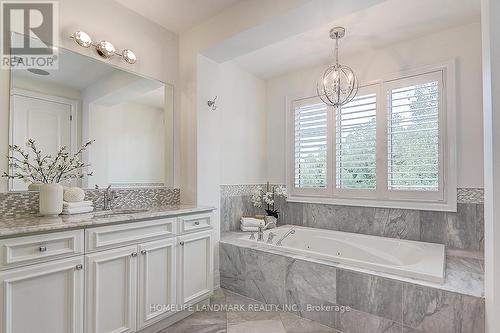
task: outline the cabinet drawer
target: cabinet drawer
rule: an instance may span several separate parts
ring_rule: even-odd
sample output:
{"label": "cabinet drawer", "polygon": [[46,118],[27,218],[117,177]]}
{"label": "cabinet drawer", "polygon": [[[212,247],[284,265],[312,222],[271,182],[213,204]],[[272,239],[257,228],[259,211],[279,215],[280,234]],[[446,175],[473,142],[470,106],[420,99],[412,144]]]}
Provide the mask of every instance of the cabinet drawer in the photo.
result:
{"label": "cabinet drawer", "polygon": [[67,257],[78,254],[83,254],[84,250],[83,241],[83,230],[76,230],[74,231],[69,231],[38,235],[13,238],[0,240],[0,269],[6,268],[50,260],[56,258]]}
{"label": "cabinet drawer", "polygon": [[195,215],[183,216],[178,218],[179,222],[179,229],[180,233],[186,233],[194,231],[198,231],[208,229],[211,227],[212,220],[211,222],[212,214],[210,213],[206,213],[204,214],[199,214]]}
{"label": "cabinet drawer", "polygon": [[139,222],[134,222],[117,225],[108,226],[86,229],[86,251],[92,251],[117,247],[130,244],[134,244],[156,239],[173,236],[175,233],[175,218],[170,218]]}

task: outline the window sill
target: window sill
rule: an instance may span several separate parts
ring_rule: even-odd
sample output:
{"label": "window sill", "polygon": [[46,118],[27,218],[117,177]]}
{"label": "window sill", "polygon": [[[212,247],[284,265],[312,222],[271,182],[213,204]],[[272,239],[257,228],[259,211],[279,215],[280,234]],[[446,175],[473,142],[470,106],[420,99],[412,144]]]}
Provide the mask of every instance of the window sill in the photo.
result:
{"label": "window sill", "polygon": [[286,201],[290,202],[305,203],[317,204],[336,205],[366,207],[400,209],[421,210],[432,211],[455,212],[457,211],[457,206],[456,199],[451,202],[435,202],[415,201],[393,200],[360,199],[333,198],[327,197],[299,196],[295,195],[296,196],[289,196]]}

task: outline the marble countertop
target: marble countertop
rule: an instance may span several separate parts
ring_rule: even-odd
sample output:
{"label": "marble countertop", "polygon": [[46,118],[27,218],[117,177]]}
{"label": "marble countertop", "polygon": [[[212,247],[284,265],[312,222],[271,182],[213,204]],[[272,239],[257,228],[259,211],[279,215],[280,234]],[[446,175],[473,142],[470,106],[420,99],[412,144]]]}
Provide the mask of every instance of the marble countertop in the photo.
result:
{"label": "marble countertop", "polygon": [[227,232],[223,233],[220,241],[226,243],[241,247],[251,248],[289,257],[294,259],[311,261],[347,270],[356,271],[402,281],[410,283],[463,294],[478,297],[484,297],[484,261],[476,255],[478,253],[470,253],[467,251],[447,251],[446,261],[445,282],[442,284],[381,272],[338,263],[332,260],[320,259],[295,253],[282,248],[272,247],[262,243],[241,241],[239,238],[250,233],[246,232],[236,231],[238,232]]}
{"label": "marble countertop", "polygon": [[114,214],[113,211],[97,211],[90,213],[71,215],[60,215],[56,217],[44,217],[35,215],[31,215],[8,217],[0,217],[0,238],[6,238],[19,236],[29,234],[58,231],[69,229],[77,229],[101,226],[104,225],[124,223],[187,214],[210,211],[214,209],[213,207],[205,207],[186,205],[179,205],[177,206],[168,206],[139,210],[133,212],[118,214]]}

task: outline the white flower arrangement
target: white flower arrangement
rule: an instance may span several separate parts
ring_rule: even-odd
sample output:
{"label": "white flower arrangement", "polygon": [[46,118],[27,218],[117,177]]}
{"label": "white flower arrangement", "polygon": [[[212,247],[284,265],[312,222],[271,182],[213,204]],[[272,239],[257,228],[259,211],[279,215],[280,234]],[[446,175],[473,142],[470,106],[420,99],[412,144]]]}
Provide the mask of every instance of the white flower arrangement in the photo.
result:
{"label": "white flower arrangement", "polygon": [[278,217],[279,213],[275,208],[275,203],[277,198],[281,197],[286,199],[287,195],[286,188],[283,186],[276,186],[270,187],[269,182],[267,184],[266,192],[260,186],[255,189],[252,193],[251,200],[254,207],[260,208],[264,205],[266,205],[266,213],[270,216]]}
{"label": "white flower arrangement", "polygon": [[[26,144],[28,150],[26,151],[16,145],[9,145],[10,156],[7,156],[9,162],[9,166],[12,170],[12,174],[5,172],[1,176],[11,179],[19,179],[27,183],[58,183],[75,179],[80,179],[86,176],[92,176],[92,172],[83,171],[91,166],[81,161],[81,155],[94,141],[90,141],[81,146],[75,154],[71,155],[66,146],[61,147],[55,157],[48,155],[42,156],[42,152],[36,146],[35,140],[29,139]],[[30,156],[31,152],[35,156]]]}

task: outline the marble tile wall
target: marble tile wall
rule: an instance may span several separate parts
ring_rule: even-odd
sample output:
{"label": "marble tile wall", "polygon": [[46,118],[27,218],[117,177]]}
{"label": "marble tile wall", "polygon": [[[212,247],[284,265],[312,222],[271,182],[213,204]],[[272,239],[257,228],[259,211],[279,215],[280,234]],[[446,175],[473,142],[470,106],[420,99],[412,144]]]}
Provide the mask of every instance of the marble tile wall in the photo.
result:
{"label": "marble tile wall", "polygon": [[[153,187],[153,188],[121,189],[115,189],[117,196],[113,203],[113,208],[142,208],[168,206],[180,204],[180,189],[162,187],[164,188]],[[38,192],[32,191],[23,191],[21,192],[8,192],[0,193],[0,216],[8,216],[38,214],[38,201],[39,199]],[[103,207],[103,194],[104,190],[98,190],[90,189],[85,191],[86,200],[92,200],[97,210]]]}
{"label": "marble tile wall", "polygon": [[[220,242],[220,260],[221,286],[262,302],[281,305],[288,304],[297,304],[296,314],[334,328],[342,332],[357,333],[405,332],[410,333],[484,333],[484,299],[396,280],[348,270],[319,263],[296,259],[246,247]],[[333,311],[325,306],[350,306],[350,311]],[[318,307],[315,312],[307,309],[308,304]]]}
{"label": "marble tile wall", "polygon": [[[484,251],[484,216],[483,191],[479,189],[460,189],[456,213],[413,210],[315,204],[288,202],[281,200],[277,206],[281,213],[279,223],[284,224],[290,224],[388,237],[416,240],[446,244],[450,248],[478,251]],[[263,211],[252,206],[250,199],[250,194],[255,185],[247,186],[221,186],[221,232],[238,230],[240,216],[262,214]]]}

